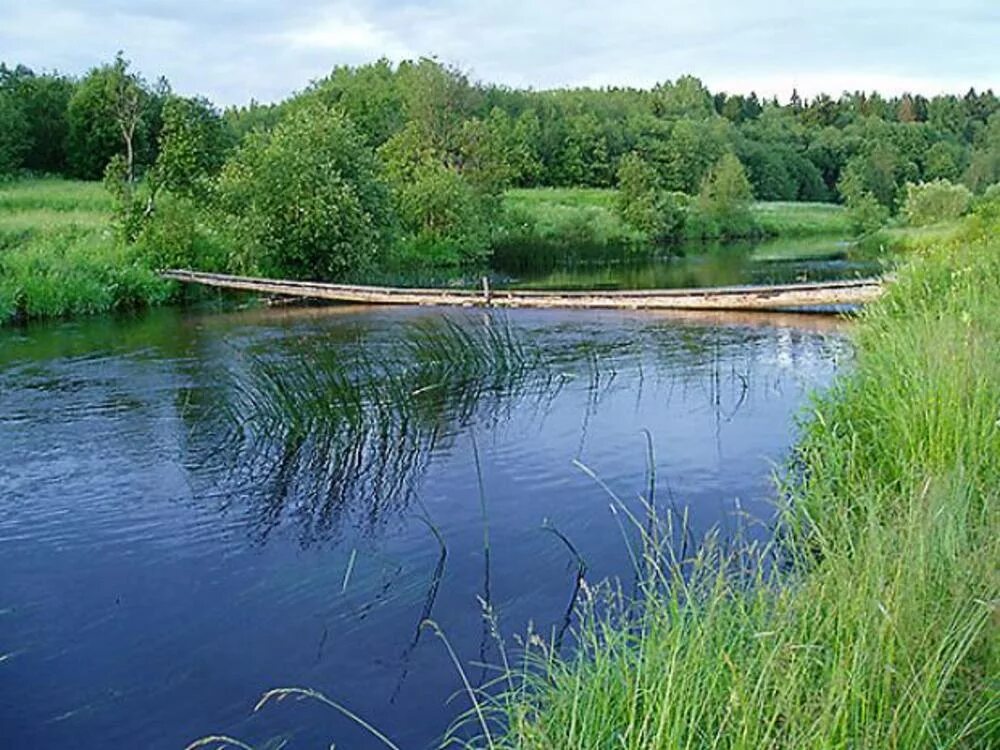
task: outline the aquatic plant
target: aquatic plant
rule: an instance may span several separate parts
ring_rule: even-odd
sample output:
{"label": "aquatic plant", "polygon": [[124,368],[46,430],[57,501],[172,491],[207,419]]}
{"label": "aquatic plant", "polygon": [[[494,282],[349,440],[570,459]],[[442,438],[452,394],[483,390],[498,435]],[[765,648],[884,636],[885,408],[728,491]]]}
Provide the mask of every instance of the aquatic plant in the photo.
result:
{"label": "aquatic plant", "polygon": [[[610,610],[583,603],[575,656],[559,659],[546,641],[535,638],[512,691],[480,697],[507,729],[503,737],[469,739],[468,747],[542,748],[599,747],[800,748],[804,747],[989,748],[1000,734],[997,682],[1000,654],[990,632],[1000,596],[995,570],[1000,554],[997,502],[1000,498],[1000,329],[1000,254],[989,225],[970,223],[961,244],[941,247],[902,271],[887,299],[863,316],[856,367],[833,392],[816,401],[796,455],[802,472],[789,478],[780,541],[745,553],[708,544],[686,559],[653,557],[643,581],[642,605],[634,619],[633,598],[613,597]],[[785,565],[763,564],[779,551]]]}

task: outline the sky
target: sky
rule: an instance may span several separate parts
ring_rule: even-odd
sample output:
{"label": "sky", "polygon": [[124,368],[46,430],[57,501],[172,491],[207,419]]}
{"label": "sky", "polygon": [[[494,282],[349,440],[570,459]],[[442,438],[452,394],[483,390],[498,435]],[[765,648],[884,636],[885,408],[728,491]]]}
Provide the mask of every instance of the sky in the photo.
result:
{"label": "sky", "polygon": [[1000,0],[715,0],[537,0],[531,3],[520,0],[355,0],[349,3],[314,0],[0,0],[0,61],[76,75],[112,58],[119,48],[149,80],[164,74],[178,93],[206,95],[219,105],[281,100],[339,64],[358,64],[385,57],[395,61],[429,55],[461,68],[478,81],[541,89],[570,86],[648,86],[686,74],[698,75],[713,91],[775,95],[785,102],[794,87],[803,96],[863,89],[885,93],[964,93],[970,87],[1000,89]]}

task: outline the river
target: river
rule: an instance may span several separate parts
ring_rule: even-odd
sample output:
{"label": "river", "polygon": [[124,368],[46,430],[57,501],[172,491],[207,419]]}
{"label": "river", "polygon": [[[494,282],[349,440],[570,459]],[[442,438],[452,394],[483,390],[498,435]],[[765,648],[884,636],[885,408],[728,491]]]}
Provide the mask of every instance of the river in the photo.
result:
{"label": "river", "polygon": [[767,537],[775,493],[772,477],[786,456],[808,392],[826,386],[850,353],[843,322],[828,317],[561,311],[488,311],[337,307],[206,312],[170,308],[141,316],[56,323],[0,331],[0,732],[5,748],[126,747],[176,750],[204,734],[228,733],[258,748],[380,747],[363,729],[326,706],[288,700],[253,713],[254,702],[269,688],[299,686],[320,690],[377,726],[403,748],[431,747],[467,703],[461,696],[446,702],[462,685],[440,638],[419,624],[433,618],[477,683],[493,675],[473,663],[499,663],[497,642],[485,628],[481,600],[488,600],[511,654],[529,626],[549,639],[573,631],[566,617],[579,567],[568,541],[587,564],[586,580],[630,579],[629,544],[601,481],[638,512],[655,476],[652,502],[687,516],[692,540],[709,532]]}

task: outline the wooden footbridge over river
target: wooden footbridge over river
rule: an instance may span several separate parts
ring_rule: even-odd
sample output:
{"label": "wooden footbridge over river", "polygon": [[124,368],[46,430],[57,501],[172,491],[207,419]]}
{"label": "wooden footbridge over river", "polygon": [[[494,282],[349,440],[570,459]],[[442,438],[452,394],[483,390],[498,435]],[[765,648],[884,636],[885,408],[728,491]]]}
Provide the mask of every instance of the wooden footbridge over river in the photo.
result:
{"label": "wooden footbridge over river", "polygon": [[170,270],[160,273],[164,278],[182,282],[276,296],[378,305],[486,306],[512,308],[666,309],[711,310],[785,310],[855,306],[873,301],[882,293],[885,279],[879,278],[779,285],[651,290],[538,291],[532,290],[492,290],[484,278],[482,289],[406,288],[356,285],[247,277],[182,270]]}

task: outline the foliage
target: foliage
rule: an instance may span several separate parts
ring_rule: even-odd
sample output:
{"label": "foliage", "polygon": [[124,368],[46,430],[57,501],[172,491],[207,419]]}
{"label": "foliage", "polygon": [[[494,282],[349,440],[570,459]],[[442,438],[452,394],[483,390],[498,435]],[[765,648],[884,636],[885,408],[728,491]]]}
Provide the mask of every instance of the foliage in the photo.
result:
{"label": "foliage", "polygon": [[6,87],[1,87],[0,92],[0,178],[7,176],[17,171],[21,166],[28,147],[29,123],[16,98]]}
{"label": "foliage", "polygon": [[744,168],[738,158],[732,152],[722,156],[705,178],[695,206],[696,210],[688,222],[687,231],[689,235],[705,237],[742,237],[751,236],[760,232],[750,207],[753,196],[752,189]]}
{"label": "foliage", "polygon": [[969,208],[973,197],[971,191],[963,185],[952,183],[944,178],[920,184],[907,183],[906,188],[906,196],[902,211],[908,223],[914,226],[919,226],[956,219],[965,213]]}
{"label": "foliage", "polygon": [[[804,99],[794,92],[789,102],[709,91],[701,80],[687,75],[650,88],[519,90],[472,81],[463,71],[430,58],[337,68],[284,101],[230,108],[220,115],[207,99],[175,97],[164,79],[148,84],[121,54],[78,79],[0,64],[0,175],[35,170],[97,178],[109,171],[118,206],[117,223],[125,242],[138,240],[163,199],[193,208],[200,233],[210,224],[202,209],[212,210],[216,235],[245,239],[251,223],[260,242],[267,222],[249,220],[249,205],[216,207],[217,174],[238,144],[260,143],[287,122],[320,110],[344,117],[363,146],[376,152],[375,180],[390,197],[392,209],[378,212],[386,221],[378,229],[381,257],[420,265],[481,263],[499,243],[566,231],[566,240],[624,238],[632,245],[691,237],[734,237],[786,229],[780,221],[764,225],[754,219],[771,217],[704,196],[706,181],[726,154],[736,155],[756,198],[767,201],[844,201],[854,227],[871,231],[900,209],[906,184],[958,178],[977,195],[1000,180],[1000,100],[992,91],[925,97],[910,95],[892,98],[861,92]],[[549,206],[543,220],[529,214],[503,215],[503,192],[510,187],[607,188],[622,183],[621,219],[592,211]],[[257,263],[266,253],[260,243],[232,259],[234,268],[314,267],[315,258],[289,265]],[[270,201],[272,219],[293,227],[294,202],[278,210],[281,194]],[[320,167],[304,163],[324,149],[307,149],[298,164],[318,179]],[[356,259],[337,264],[336,274],[365,265]],[[292,243],[319,242],[305,236],[322,228],[315,224]],[[656,186],[649,189],[631,184],[637,179]],[[365,244],[365,259],[377,255]],[[795,218],[786,227],[802,228]]]}
{"label": "foliage", "polygon": [[506,194],[504,228],[496,243],[497,252],[508,254],[515,249],[527,248],[529,252],[550,250],[573,251],[597,248],[636,248],[650,244],[647,235],[622,220],[617,210],[617,197],[614,191],[599,189],[565,189],[537,188],[512,190]]}
{"label": "foliage", "polygon": [[617,197],[617,210],[623,221],[642,232],[654,242],[661,243],[676,239],[682,235],[687,215],[687,197],[682,193],[672,192],[662,189],[658,173],[638,153],[634,152],[622,158],[618,173],[619,187]]}
{"label": "foliage", "polygon": [[969,223],[962,244],[939,246],[903,269],[887,297],[862,317],[855,366],[828,395],[818,398],[804,427],[781,513],[778,549],[738,548],[731,552],[709,539],[696,552],[673,552],[681,519],[659,516],[649,498],[650,520],[627,515],[630,508],[612,495],[618,513],[633,518],[638,577],[643,580],[639,602],[587,580],[583,595],[575,655],[564,659],[540,634],[529,634],[523,667],[515,661],[503,679],[505,694],[482,699],[485,733],[496,718],[494,738],[481,737],[470,746],[531,749],[559,747],[700,747],[730,750],[813,747],[984,748],[996,746],[996,678],[1000,655],[994,635],[1000,555],[1000,519],[994,511],[1000,496],[1000,361],[994,355],[1000,345],[1000,256],[996,226],[979,217]]}
{"label": "foliage", "polygon": [[754,203],[751,208],[756,222],[764,234],[785,237],[799,237],[812,235],[848,237],[853,230],[844,207],[834,204],[815,202],[778,202],[770,201]]}
{"label": "foliage", "polygon": [[[410,86],[404,90],[409,122],[379,149],[379,157],[383,160],[402,232],[396,257],[410,263],[424,256],[433,263],[445,265],[480,261],[488,255],[492,238],[499,228],[502,196],[514,173],[508,154],[512,136],[509,119],[497,109],[485,119],[462,116],[463,110],[472,110],[472,93],[463,75],[426,59],[418,63],[401,67],[400,75]],[[519,154],[520,168],[524,168],[525,154]]]}
{"label": "foliage", "polygon": [[121,243],[107,225],[112,203],[100,185],[53,179],[19,181],[0,187],[0,324],[15,320],[108,312],[162,303],[171,297],[173,286],[157,278],[137,252]]}
{"label": "foliage", "polygon": [[128,179],[133,179],[136,157],[148,149],[154,117],[151,112],[153,95],[140,77],[129,70],[129,64],[120,53],[113,62],[91,70],[77,86],[67,105],[68,136],[67,145],[70,171],[73,176],[86,179],[95,179],[102,176],[107,165],[115,154],[124,154]]}
{"label": "foliage", "polygon": [[218,173],[227,154],[232,145],[232,141],[220,115],[206,99],[190,99],[172,95],[167,98],[162,108],[162,128],[159,140],[159,152],[151,177],[160,188],[181,196],[206,199],[210,191],[209,180]]}
{"label": "foliage", "polygon": [[851,196],[847,202],[847,213],[851,226],[855,233],[862,234],[868,234],[876,231],[883,227],[889,218],[889,209],[878,201],[872,193],[866,191]]}
{"label": "foliage", "polygon": [[317,104],[292,113],[269,133],[252,133],[224,167],[220,175],[217,192],[219,219],[231,228],[242,254],[233,260],[237,268],[288,277],[320,279],[338,278],[350,270],[371,265],[386,248],[392,223],[388,195],[379,177],[379,168],[373,155],[346,116]]}

